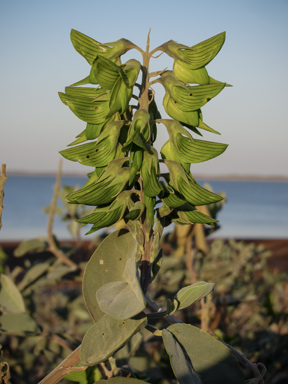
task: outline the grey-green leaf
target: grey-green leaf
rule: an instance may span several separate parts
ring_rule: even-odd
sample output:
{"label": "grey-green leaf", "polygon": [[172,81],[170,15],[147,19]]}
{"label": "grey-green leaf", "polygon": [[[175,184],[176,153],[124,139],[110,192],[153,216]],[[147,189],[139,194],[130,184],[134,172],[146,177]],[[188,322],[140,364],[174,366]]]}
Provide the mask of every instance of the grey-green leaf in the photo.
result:
{"label": "grey-green leaf", "polygon": [[100,287],[96,293],[97,301],[101,310],[114,318],[122,320],[128,319],[140,313],[145,307],[145,301],[136,274],[136,262],[134,257],[128,259],[125,266],[123,277],[124,281],[116,281],[105,284]]}
{"label": "grey-green leaf", "polygon": [[40,331],[38,326],[34,319],[27,314],[28,313],[8,313],[4,315],[0,316],[0,329],[5,332],[9,334],[22,335],[36,334]]}
{"label": "grey-green leaf", "polygon": [[189,358],[181,346],[178,342],[176,338],[174,338],[173,334],[165,329],[161,332],[163,332],[163,340],[165,348],[169,356],[170,362],[174,373],[180,384],[203,384],[199,376],[195,371]]}
{"label": "grey-green leaf", "polygon": [[175,324],[168,327],[167,330],[172,333],[188,355],[195,370],[202,380],[203,384],[244,384],[245,382],[244,376],[235,357],[232,354],[229,348],[213,337],[196,327],[186,324]]}
{"label": "grey-green leaf", "polygon": [[48,270],[51,264],[52,260],[50,262],[48,261],[42,263],[36,264],[29,269],[22,280],[19,284],[18,287],[20,291],[23,291],[26,287],[34,282]]}
{"label": "grey-green leaf", "polygon": [[123,273],[125,266],[127,260],[137,254],[137,243],[130,232],[127,230],[122,229],[114,232],[105,238],[90,259],[86,266],[83,279],[83,294],[86,305],[94,321],[98,322],[105,313],[100,309],[96,299],[96,292],[102,285],[110,282],[123,280]]}
{"label": "grey-green leaf", "polygon": [[19,257],[23,256],[28,253],[36,253],[45,251],[48,247],[48,245],[47,238],[43,237],[38,237],[40,238],[31,239],[21,242],[18,246],[14,251],[14,255],[15,257]]}
{"label": "grey-green leaf", "polygon": [[24,301],[21,294],[11,278],[1,273],[0,278],[0,304],[2,308],[6,311],[12,312],[14,313],[25,312],[25,306]]}
{"label": "grey-green leaf", "polygon": [[106,314],[95,324],[88,330],[84,337],[82,342],[80,355],[81,359],[81,365],[94,365],[106,360],[116,351],[120,348],[136,333],[146,325],[147,319],[144,313],[141,313],[137,318],[125,320],[117,320]]}
{"label": "grey-green leaf", "polygon": [[174,300],[178,301],[178,305],[177,310],[185,308],[189,306],[195,302],[205,297],[213,291],[215,287],[215,284],[202,281],[198,281],[198,282],[192,285],[190,285],[179,290],[177,294],[175,295]]}

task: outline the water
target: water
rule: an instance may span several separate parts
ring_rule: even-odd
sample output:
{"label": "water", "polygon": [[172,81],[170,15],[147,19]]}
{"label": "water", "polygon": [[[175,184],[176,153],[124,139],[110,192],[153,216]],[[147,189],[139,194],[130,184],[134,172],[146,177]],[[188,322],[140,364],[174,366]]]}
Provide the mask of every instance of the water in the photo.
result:
{"label": "water", "polygon": [[[225,191],[228,201],[218,216],[222,228],[211,237],[234,238],[288,238],[288,182],[282,182],[207,180],[200,180],[200,184],[207,182],[211,185],[214,191]],[[2,216],[3,227],[0,232],[0,241],[19,240],[42,236],[46,236],[46,230],[48,216],[42,213],[42,209],[51,203],[55,178],[51,176],[9,176],[5,185],[4,209]],[[65,223],[61,222],[60,217],[55,217],[54,232],[59,239],[69,239],[70,236]],[[62,184],[82,186],[86,181],[87,177],[62,177]],[[82,231],[83,236],[89,230],[90,226],[85,226]],[[93,238],[95,234],[85,237],[89,239]]]}

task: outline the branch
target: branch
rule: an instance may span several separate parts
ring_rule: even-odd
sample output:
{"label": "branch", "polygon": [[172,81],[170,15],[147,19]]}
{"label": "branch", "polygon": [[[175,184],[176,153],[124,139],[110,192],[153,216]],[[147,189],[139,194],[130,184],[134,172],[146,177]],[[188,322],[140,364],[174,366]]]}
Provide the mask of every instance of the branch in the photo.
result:
{"label": "branch", "polygon": [[159,82],[159,78],[158,78],[154,80],[150,82],[149,82],[148,86],[150,89],[151,85],[152,85],[158,82]]}
{"label": "branch", "polygon": [[5,182],[7,178],[6,171],[6,164],[2,164],[0,176],[0,230],[2,226],[2,219],[1,221],[2,214],[3,208],[4,210],[3,204],[4,192],[4,188]]}
{"label": "branch", "polygon": [[41,384],[57,384],[61,380],[69,373],[75,371],[83,371],[87,369],[87,367],[75,367],[75,365],[79,364],[80,360],[80,349],[81,345],[80,345],[64,360],[49,374],[43,379],[38,383]]}
{"label": "branch", "polygon": [[158,76],[158,75],[160,76],[161,75],[166,71],[168,67],[167,67],[163,70],[149,73],[149,78]]}
{"label": "branch", "polygon": [[[253,379],[247,381],[247,384],[254,384],[264,384],[263,377],[266,371],[265,367],[262,363],[254,364],[250,362],[247,358],[234,348],[227,344],[222,341],[223,344],[230,349],[233,355],[238,361],[243,366],[249,370],[251,374]],[[154,312],[159,312],[163,310],[146,294],[145,296],[147,307]],[[170,315],[163,318],[168,324],[183,323],[183,322],[172,315]],[[262,372],[259,371],[259,367],[260,369]]]}
{"label": "branch", "polygon": [[155,59],[160,57],[164,52],[163,50],[161,53],[156,56],[151,55],[151,57]]}
{"label": "branch", "polygon": [[50,207],[48,221],[47,229],[48,235],[48,242],[49,246],[48,250],[52,253],[63,263],[69,266],[74,270],[78,269],[78,266],[74,262],[67,258],[63,252],[57,247],[53,236],[53,224],[56,207],[59,192],[60,188],[61,177],[62,159],[60,159],[59,164],[59,166],[57,174],[56,183],[54,188],[54,192],[52,200]]}
{"label": "branch", "polygon": [[162,53],[158,55],[159,56],[153,57],[153,55],[154,53],[160,50],[162,50],[162,47],[160,46],[154,49],[149,53],[149,57],[151,58],[151,57],[155,58],[159,57],[163,52],[164,54],[164,51],[160,52]]}

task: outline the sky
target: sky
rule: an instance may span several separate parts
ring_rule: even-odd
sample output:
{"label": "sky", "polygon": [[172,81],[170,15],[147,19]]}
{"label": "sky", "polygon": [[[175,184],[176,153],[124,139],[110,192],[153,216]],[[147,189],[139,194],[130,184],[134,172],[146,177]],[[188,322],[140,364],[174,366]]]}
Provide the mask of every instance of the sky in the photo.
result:
{"label": "sky", "polygon": [[[223,142],[229,144],[227,151],[217,158],[191,167],[192,174],[222,176],[233,175],[288,176],[288,126],[287,122],[288,50],[288,0],[231,0],[175,1],[85,0],[51,0],[47,1],[31,0],[1,0],[0,5],[0,43],[1,47],[0,96],[0,163],[6,163],[8,175],[15,171],[56,173],[61,151],[85,128],[85,123],[77,118],[59,99],[57,91],[64,91],[65,87],[87,76],[90,67],[86,60],[75,51],[70,41],[70,29],[75,29],[103,43],[117,40],[123,37],[145,49],[148,31],[151,27],[151,50],[170,39],[191,46],[226,30],[226,42],[217,56],[207,67],[210,76],[234,86],[224,90],[202,108],[205,123],[220,132],[221,136],[202,131],[204,140]],[[85,174],[92,169],[64,159],[63,172]],[[172,60],[165,54],[151,63],[151,71],[161,70],[167,67],[172,70]],[[162,103],[164,92],[158,83],[154,88],[158,105],[162,116],[166,117]],[[160,149],[168,137],[164,127],[160,128],[156,148]],[[132,57],[141,61],[140,53],[133,50],[123,56],[122,62]]]}

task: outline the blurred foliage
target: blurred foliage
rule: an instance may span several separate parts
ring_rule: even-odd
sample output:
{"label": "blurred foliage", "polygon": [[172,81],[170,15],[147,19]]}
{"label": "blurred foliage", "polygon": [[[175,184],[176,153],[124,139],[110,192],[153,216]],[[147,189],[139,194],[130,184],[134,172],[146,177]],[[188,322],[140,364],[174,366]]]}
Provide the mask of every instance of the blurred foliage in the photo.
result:
{"label": "blurred foliage", "polygon": [[[214,240],[207,247],[207,254],[197,250],[194,257],[194,269],[198,279],[216,283],[216,288],[206,301],[205,310],[208,332],[243,352],[253,363],[261,361],[268,367],[265,383],[284,383],[287,378],[288,322],[288,292],[287,273],[273,273],[267,269],[267,259],[270,255],[262,246],[231,240]],[[10,271],[4,262],[5,276],[5,284],[1,279],[1,333],[0,342],[5,352],[4,359],[10,366],[11,384],[36,383],[65,358],[79,345],[85,333],[91,327],[92,322],[84,304],[81,292],[81,283],[85,262],[80,263],[80,270],[72,272],[69,267],[59,264],[54,256],[48,257],[40,262],[41,253],[32,255],[26,254],[22,256],[25,268],[16,265]],[[161,338],[144,330],[134,336],[127,345],[114,354],[114,374],[134,377],[159,383],[171,381],[173,374]],[[186,265],[186,253],[179,257],[177,250],[177,242],[167,241],[171,234],[165,236],[162,243],[165,253],[161,268],[150,286],[150,295],[162,308],[166,308],[167,298],[172,300],[177,291],[191,283],[191,277]],[[176,313],[176,317],[187,323],[201,326],[203,306],[198,302]],[[70,374],[62,383],[78,382],[83,383],[93,383],[101,378],[100,371],[95,367],[83,372]],[[13,319],[15,314],[23,320],[15,327]],[[155,320],[155,325],[161,328],[161,320]],[[15,298],[13,302],[9,298],[9,294]]]}
{"label": "blurred foliage", "polygon": [[[55,215],[60,215],[62,221],[66,222],[67,229],[72,237],[73,238],[80,240],[80,230],[81,224],[75,221],[93,212],[93,208],[88,208],[82,204],[73,204],[69,203],[67,199],[67,195],[72,193],[79,189],[79,185],[71,186],[63,185],[59,191],[60,205],[57,205],[55,211]],[[51,206],[50,205],[42,209],[44,213],[48,214]]]}

